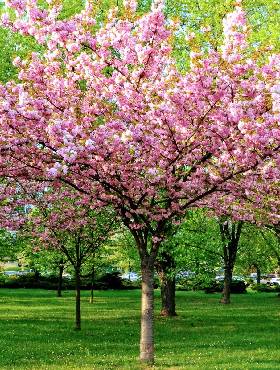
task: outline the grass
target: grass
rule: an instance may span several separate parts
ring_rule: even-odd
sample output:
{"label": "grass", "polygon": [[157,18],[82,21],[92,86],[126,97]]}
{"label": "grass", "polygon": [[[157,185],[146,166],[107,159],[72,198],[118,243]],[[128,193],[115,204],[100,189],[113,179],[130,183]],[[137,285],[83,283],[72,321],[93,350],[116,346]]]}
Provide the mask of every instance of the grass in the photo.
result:
{"label": "grass", "polygon": [[[74,319],[74,292],[65,292],[63,298],[55,298],[55,292],[49,291],[20,289],[16,290],[0,289],[0,369],[33,370],[91,370],[95,369],[114,370],[133,370],[144,369],[137,361],[138,352],[140,295],[140,291],[96,291],[94,305],[88,302],[88,293],[83,291],[82,302],[82,332],[73,331]],[[250,293],[243,295],[234,295],[230,306],[224,306],[218,303],[220,295],[214,294],[210,295],[200,292],[177,292],[177,311],[179,316],[171,319],[159,317],[159,292],[156,292],[156,323],[155,327],[156,359],[155,369],[168,369],[172,370],[189,369],[273,369],[280,369],[280,358],[279,335],[280,298],[270,293]]]}

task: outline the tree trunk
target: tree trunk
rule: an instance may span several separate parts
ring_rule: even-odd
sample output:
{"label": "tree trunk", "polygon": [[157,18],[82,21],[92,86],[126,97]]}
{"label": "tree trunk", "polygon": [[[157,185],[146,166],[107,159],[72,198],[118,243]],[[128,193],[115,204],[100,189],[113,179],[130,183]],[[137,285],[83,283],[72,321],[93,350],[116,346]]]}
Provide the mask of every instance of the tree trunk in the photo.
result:
{"label": "tree trunk", "polygon": [[224,279],[224,285],[223,290],[222,297],[220,302],[224,304],[229,304],[230,302],[230,288],[232,280],[232,270],[231,266],[227,265],[225,266]]}
{"label": "tree trunk", "polygon": [[[277,259],[277,269],[276,270],[278,276],[280,273],[280,258],[278,254]],[[279,244],[280,246],[280,243]]]}
{"label": "tree trunk", "polygon": [[140,361],[147,363],[154,363],[154,343],[153,322],[154,300],[154,289],[153,285],[154,279],[154,268],[153,264],[147,263],[143,260],[141,269],[142,275],[142,288],[141,311],[141,327],[140,350]]}
{"label": "tree trunk", "polygon": [[80,295],[81,280],[80,271],[80,267],[78,264],[75,269],[75,278],[76,294],[76,298],[75,323],[75,330],[79,331],[80,329],[81,331],[81,313],[80,300],[81,302]]}
{"label": "tree trunk", "polygon": [[59,271],[58,282],[57,293],[57,297],[62,297],[62,283],[63,277],[64,265],[62,259],[59,264]]}
{"label": "tree trunk", "polygon": [[259,267],[257,266],[256,265],[257,279],[257,284],[260,284],[261,278],[261,272]]}
{"label": "tree trunk", "polygon": [[[138,250],[141,262],[142,283],[141,302],[141,314],[140,347],[140,361],[145,364],[152,365],[154,362],[154,277],[155,261],[158,254],[160,243],[160,239],[155,240],[155,234],[149,244],[148,240],[149,232],[149,227],[140,230],[136,230],[132,228],[129,228],[135,240]],[[164,228],[164,222],[163,222],[157,226],[157,232],[159,236]],[[130,227],[130,220],[124,219],[125,224]]]}
{"label": "tree trunk", "polygon": [[175,262],[173,257],[171,253],[166,251],[162,251],[156,261],[156,269],[160,279],[161,289],[161,316],[171,317],[176,316],[175,303],[175,276],[174,278],[175,270]]}
{"label": "tree trunk", "polygon": [[92,304],[93,303],[94,291],[94,287],[95,271],[94,266],[92,267],[91,280],[91,290],[90,301],[88,301]]}
{"label": "tree trunk", "polygon": [[220,302],[224,304],[230,304],[230,288],[232,281],[232,275],[236,259],[238,248],[238,246],[241,234],[243,223],[241,220],[236,223],[234,223],[229,220],[224,221],[226,222],[220,222],[220,232],[223,245],[224,272],[224,284],[222,296]]}
{"label": "tree trunk", "polygon": [[160,276],[161,284],[161,316],[170,317],[172,317],[177,316],[175,306],[176,305],[175,300],[175,278],[173,277],[168,276],[164,276],[161,278]]}

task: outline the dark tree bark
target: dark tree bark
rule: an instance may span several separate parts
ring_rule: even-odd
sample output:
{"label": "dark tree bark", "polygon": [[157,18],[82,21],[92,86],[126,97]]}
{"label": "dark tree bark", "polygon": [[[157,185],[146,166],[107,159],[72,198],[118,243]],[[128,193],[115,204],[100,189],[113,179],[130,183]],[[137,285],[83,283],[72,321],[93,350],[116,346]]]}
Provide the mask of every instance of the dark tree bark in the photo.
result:
{"label": "dark tree bark", "polygon": [[161,316],[170,317],[172,317],[177,316],[176,309],[175,288],[175,278],[173,277],[169,277],[166,279],[163,278],[161,285],[161,297],[162,303],[161,312]]}
{"label": "dark tree bark", "polygon": [[61,259],[59,262],[59,269],[58,282],[57,293],[57,297],[62,297],[62,285],[63,277],[64,265],[64,261]]}
{"label": "dark tree bark", "polygon": [[176,315],[175,286],[175,278],[174,274],[175,268],[175,261],[171,253],[167,251],[163,251],[157,259],[156,264],[156,269],[160,280],[161,288],[161,316],[172,317]]}
{"label": "dark tree bark", "polygon": [[257,266],[256,265],[257,279],[257,284],[260,284],[261,278],[261,271],[259,267]]}
{"label": "dark tree bark", "polygon": [[80,294],[81,282],[81,267],[80,263],[77,263],[75,269],[75,281],[76,297],[76,301],[75,320],[75,330],[79,331],[80,329],[81,331],[81,298]]}
{"label": "dark tree bark", "polygon": [[[269,242],[270,247],[272,247],[272,250],[277,260],[277,265],[278,263],[277,269],[277,273],[280,274],[280,223],[272,225],[267,225],[267,228],[271,230],[275,233],[275,235],[278,241],[278,246],[273,248]],[[264,233],[263,236],[264,238],[267,242],[265,235],[264,237]]]}
{"label": "dark tree bark", "polygon": [[93,303],[94,293],[94,289],[95,273],[95,269],[93,265],[91,273],[91,285],[90,300],[89,302],[92,304]]}
{"label": "dark tree bark", "polygon": [[232,268],[231,264],[228,264],[224,266],[224,284],[222,296],[221,301],[221,303],[225,304],[229,304],[230,302],[230,288],[232,281]]}
{"label": "dark tree bark", "polygon": [[39,281],[40,275],[40,273],[36,268],[34,272],[34,277],[35,281]]}
{"label": "dark tree bark", "polygon": [[224,273],[224,284],[221,301],[220,302],[224,304],[230,304],[230,288],[232,281],[232,274],[236,259],[243,223],[241,220],[236,223],[231,222],[227,220],[224,223],[220,222],[220,229],[221,237],[223,245]]}

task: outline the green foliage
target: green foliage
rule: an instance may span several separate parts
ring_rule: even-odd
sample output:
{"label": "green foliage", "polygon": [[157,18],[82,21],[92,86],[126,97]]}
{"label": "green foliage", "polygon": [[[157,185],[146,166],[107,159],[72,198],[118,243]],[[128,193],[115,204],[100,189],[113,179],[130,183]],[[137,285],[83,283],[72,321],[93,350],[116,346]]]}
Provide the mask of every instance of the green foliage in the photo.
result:
{"label": "green foliage", "polygon": [[0,27],[0,51],[1,49],[0,58],[0,82],[4,83],[10,81],[8,80],[17,79],[17,69],[13,66],[12,62],[15,57],[19,56],[23,59],[27,58],[31,51],[35,51],[40,52],[42,49],[33,38],[20,35],[20,34],[9,31]]}
{"label": "green foliage", "polygon": [[5,260],[16,260],[17,254],[21,248],[22,246],[22,240],[20,239],[16,233],[8,231],[4,229],[0,229],[0,262],[2,262]]}
{"label": "green foliage", "polygon": [[275,292],[280,292],[280,286],[276,285],[272,286],[265,284],[252,284],[250,287],[253,291],[262,292],[270,293]]}
{"label": "green foliage", "polygon": [[[226,14],[232,11],[236,0],[179,0],[175,1],[171,0],[166,0],[166,13],[170,18],[172,17],[179,20],[180,25],[174,42],[175,50],[174,54],[181,70],[184,71],[188,68],[190,47],[186,41],[185,36],[193,32],[195,35],[194,46],[208,49],[210,46],[216,49],[220,46],[223,40],[223,36],[222,21]],[[250,42],[252,50],[257,45],[265,47],[272,46],[276,51],[280,51],[280,40],[279,36],[280,22],[280,5],[279,0],[243,0],[242,4],[247,14],[248,20],[251,27]],[[206,26],[210,26],[212,31],[204,33],[200,30]],[[262,54],[257,57],[261,58]]]}
{"label": "green foliage", "polygon": [[[186,220],[178,229],[172,238],[172,244],[177,243],[175,255],[177,271],[191,271],[196,272],[192,284],[196,284],[195,279],[199,286],[202,281],[206,282],[212,279],[219,271],[223,266],[223,245],[221,241],[219,226],[218,221],[215,217],[209,217],[206,211],[201,210],[197,210],[188,213]],[[280,247],[279,242],[272,230],[259,228],[255,225],[245,223],[242,230],[234,272],[236,274],[248,274],[256,270],[256,266],[264,273],[272,272],[277,268],[280,258]]]}
{"label": "green foliage", "polygon": [[66,259],[63,254],[59,250],[52,248],[47,249],[43,247],[39,249],[39,248],[34,249],[34,244],[27,239],[26,242],[18,255],[20,263],[28,268],[38,272],[43,275],[57,275],[59,266],[61,262],[64,262],[66,268],[67,266]]}
{"label": "green foliage", "polygon": [[123,227],[120,227],[113,236],[106,244],[103,254],[104,258],[107,262],[107,269],[110,265],[110,267],[116,270],[120,270],[124,272],[129,272],[131,271],[136,272],[140,272],[140,264],[139,255],[135,245],[135,242],[131,234],[128,230]]}
{"label": "green foliage", "polygon": [[280,258],[280,246],[277,238],[271,230],[264,228],[260,228],[254,225],[245,224],[243,228],[240,244],[240,250],[237,258],[236,269],[236,273],[247,274],[254,271],[258,268],[263,273],[268,273],[274,271],[278,266],[278,254]]}
{"label": "green foliage", "polygon": [[180,277],[180,276],[176,278],[176,289],[179,290],[188,290],[186,291],[192,290],[194,291],[199,290],[203,290],[207,288],[211,283],[213,278],[206,274],[205,275],[199,274],[198,275],[194,275],[190,277]]}
{"label": "green foliage", "polygon": [[186,214],[186,220],[178,229],[173,238],[173,242],[177,244],[176,252],[176,262],[178,271],[190,271],[195,272],[195,279],[199,282],[206,282],[213,278],[218,270],[223,266],[222,257],[222,244],[220,238],[219,227],[216,219],[208,217],[206,212],[202,210],[196,210]]}
{"label": "green foliage", "polygon": [[[63,298],[55,298],[55,292],[35,290],[15,290],[1,289],[0,294],[0,370],[80,370],[139,370],[144,368],[137,362],[138,348],[140,300],[140,291],[100,291],[95,293],[94,304],[88,302],[88,292],[82,292],[82,306],[84,329],[80,332],[73,332],[72,321],[74,314],[74,292],[65,293]],[[178,369],[182,370],[205,369],[279,369],[279,348],[277,325],[279,314],[279,299],[276,294],[266,293],[250,293],[236,296],[234,306],[226,307],[218,303],[220,294],[206,295],[202,292],[177,292],[177,309],[179,316],[174,319],[162,318],[157,315],[160,311],[160,298],[157,290],[156,295],[156,323],[157,355],[154,370]]]}

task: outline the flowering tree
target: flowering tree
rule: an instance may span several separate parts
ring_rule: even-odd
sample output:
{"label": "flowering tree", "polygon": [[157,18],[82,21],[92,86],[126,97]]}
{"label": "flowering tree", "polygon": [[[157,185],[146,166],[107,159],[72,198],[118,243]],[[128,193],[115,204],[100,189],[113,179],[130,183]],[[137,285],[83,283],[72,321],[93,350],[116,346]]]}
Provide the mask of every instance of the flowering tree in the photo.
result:
{"label": "flowering tree", "polygon": [[[279,57],[270,55],[265,65],[259,65],[253,57],[247,58],[247,29],[244,11],[239,6],[224,19],[224,44],[220,50],[208,50],[192,52],[190,69],[185,75],[179,74],[172,56],[172,39],[177,25],[166,21],[162,12],[163,4],[161,0],[154,1],[150,12],[140,17],[134,15],[138,4],[133,0],[125,0],[126,13],[118,19],[117,9],[112,9],[102,28],[95,26],[94,11],[91,1],[86,1],[85,10],[64,21],[59,19],[59,8],[56,1],[49,0],[47,9],[40,8],[35,0],[11,0],[6,3],[15,10],[15,20],[11,21],[7,15],[2,18],[2,23],[15,31],[32,36],[47,49],[41,54],[33,53],[28,60],[14,59],[14,65],[18,67],[20,83],[10,82],[0,87],[1,170],[0,175],[40,181],[46,180],[68,184],[80,192],[84,203],[112,204],[135,239],[141,260],[142,280],[142,304],[140,358],[144,361],[154,361],[153,333],[153,279],[154,263],[168,222],[181,216],[188,208],[207,203],[217,210],[236,201],[237,190],[244,189],[250,181],[255,186],[262,181],[266,165],[276,167],[279,144],[279,113],[278,96],[272,97],[272,90],[279,78]],[[270,181],[276,181],[278,171],[274,170]]]}
{"label": "flowering tree", "polygon": [[26,220],[25,234],[33,244],[33,252],[38,251],[43,248],[52,251],[57,251],[61,255],[59,256],[60,264],[64,264],[63,260],[68,261],[74,269],[75,275],[76,297],[76,309],[75,330],[81,330],[80,286],[81,282],[81,274],[82,268],[85,264],[109,238],[111,233],[116,225],[114,212],[110,209],[102,209],[97,210],[92,207],[84,205],[77,193],[70,189],[61,188],[56,190],[54,194],[54,189],[49,189],[40,194],[33,194],[29,191],[25,191],[26,201],[33,207]]}

